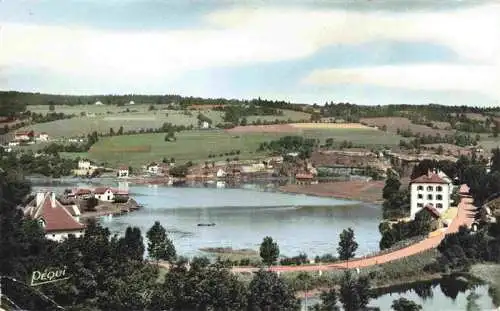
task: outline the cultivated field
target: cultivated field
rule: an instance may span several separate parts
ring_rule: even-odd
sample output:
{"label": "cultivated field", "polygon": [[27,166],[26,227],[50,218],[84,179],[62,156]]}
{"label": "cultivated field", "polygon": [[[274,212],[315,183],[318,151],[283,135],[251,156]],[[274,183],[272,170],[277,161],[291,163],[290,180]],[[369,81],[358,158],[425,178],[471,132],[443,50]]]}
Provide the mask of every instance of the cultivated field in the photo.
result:
{"label": "cultivated field", "polygon": [[372,127],[367,126],[360,123],[295,123],[290,125],[296,128],[303,129],[349,129],[356,130],[360,129],[367,130],[377,130]]}
{"label": "cultivated field", "polygon": [[310,114],[308,113],[290,110],[283,110],[283,116],[251,116],[247,117],[248,124],[249,123],[253,123],[251,122],[259,120],[264,121],[273,121],[277,119],[278,120],[285,120],[285,121],[290,119],[294,121],[309,120],[310,118]]}
{"label": "cultivated field", "polygon": [[449,135],[454,133],[454,130],[435,129],[422,125],[413,124],[409,119],[402,117],[381,117],[377,118],[362,118],[359,122],[372,126],[376,126],[380,128],[384,125],[387,127],[387,131],[393,133],[397,133],[397,129],[405,130],[409,128],[413,133],[419,133],[427,135],[435,135],[438,133],[441,135]]}
{"label": "cultivated field", "polygon": [[[198,126],[197,111],[164,110],[160,109],[163,106],[156,106],[157,110],[149,111],[149,105],[143,105],[138,104],[121,107],[103,105],[55,106],[55,112],[63,112],[67,114],[74,114],[79,116],[75,118],[33,125],[22,129],[33,129],[36,133],[43,132],[47,132],[51,137],[60,138],[65,138],[77,136],[83,136],[94,131],[101,133],[107,133],[112,127],[115,132],[123,125],[124,131],[154,128],[159,128],[166,122],[176,125],[194,126]],[[246,118],[251,122],[254,119],[269,120],[286,120],[290,119],[298,121],[304,118],[308,119],[309,115],[305,113],[286,110],[283,110],[284,116],[258,116]],[[201,112],[206,116],[211,119],[214,125],[222,122],[223,112],[211,110]],[[29,106],[29,110],[39,113],[48,113],[49,109],[47,105],[41,106]]]}
{"label": "cultivated field", "polygon": [[[346,140],[351,141],[356,144],[365,144],[369,146],[380,145],[385,145],[389,146],[398,144],[401,137],[380,131],[360,129],[356,130],[342,129],[323,129],[303,130],[299,132],[240,132],[217,130],[184,131],[176,134],[177,141],[171,142],[164,142],[165,134],[142,134],[101,138],[98,143],[93,146],[88,154],[91,159],[101,162],[107,162],[111,165],[124,164],[139,166],[151,161],[158,161],[165,157],[173,157],[179,162],[191,160],[196,162],[208,160],[224,160],[229,157],[223,154],[236,150],[240,150],[239,159],[246,159],[264,156],[256,151],[260,144],[287,135],[301,135],[312,138],[317,138],[323,141],[327,138],[332,138],[338,142]],[[217,158],[207,158],[211,154],[216,154]]]}

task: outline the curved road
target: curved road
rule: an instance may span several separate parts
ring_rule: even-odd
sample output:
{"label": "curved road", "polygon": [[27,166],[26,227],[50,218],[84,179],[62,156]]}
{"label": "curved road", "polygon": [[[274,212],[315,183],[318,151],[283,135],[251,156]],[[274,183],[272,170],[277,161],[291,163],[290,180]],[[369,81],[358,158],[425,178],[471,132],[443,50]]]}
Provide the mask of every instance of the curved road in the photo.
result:
{"label": "curved road", "polygon": [[[447,229],[440,234],[433,236],[404,248],[376,256],[365,258],[354,259],[347,262],[342,262],[330,264],[325,264],[298,266],[274,266],[269,268],[269,270],[279,272],[319,271],[324,271],[337,269],[356,268],[361,268],[389,262],[413,255],[437,247],[444,238],[445,234],[457,232],[459,227],[463,225],[470,227],[474,220],[471,214],[474,207],[472,198],[468,196],[461,196],[461,200],[458,206],[458,210],[457,215]],[[236,273],[249,273],[258,271],[260,268],[250,267],[235,267],[231,270]],[[464,184],[460,189],[468,189]],[[469,192],[467,190],[463,192]]]}

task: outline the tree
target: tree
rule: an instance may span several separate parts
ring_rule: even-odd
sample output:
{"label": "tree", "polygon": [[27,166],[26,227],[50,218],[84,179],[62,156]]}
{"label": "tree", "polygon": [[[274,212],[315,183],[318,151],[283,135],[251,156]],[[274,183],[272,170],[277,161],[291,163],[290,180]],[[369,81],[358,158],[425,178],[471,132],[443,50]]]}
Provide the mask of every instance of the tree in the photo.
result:
{"label": "tree", "polygon": [[367,277],[360,277],[356,278],[352,276],[351,271],[346,270],[343,276],[341,281],[340,294],[340,300],[343,306],[345,311],[356,311],[363,310],[368,304],[370,298],[369,295],[370,286],[369,281]]}
{"label": "tree", "polygon": [[118,244],[119,252],[124,256],[129,259],[133,260],[142,261],[145,249],[140,229],[136,227],[128,227],[125,232],[125,236],[119,239]]}
{"label": "tree", "polygon": [[417,311],[422,310],[422,306],[412,301],[405,298],[400,298],[398,299],[393,301],[391,308],[395,311]]}
{"label": "tree", "polygon": [[114,129],[112,128],[110,128],[109,133],[110,136],[114,136],[115,134]]}
{"label": "tree", "polygon": [[49,111],[53,112],[54,110],[55,112],[55,105],[51,103],[49,106]]}
{"label": "tree", "polygon": [[343,230],[339,237],[340,237],[339,245],[337,249],[339,255],[339,259],[344,260],[348,260],[351,258],[353,258],[358,247],[358,243],[355,241],[355,237],[354,232],[352,228],[348,228]]}
{"label": "tree", "polygon": [[312,307],[312,311],[339,311],[339,307],[337,306],[338,296],[337,292],[336,292],[335,288],[332,288],[328,291],[324,291],[320,294],[321,304],[317,304]]}
{"label": "tree", "polygon": [[123,126],[120,126],[118,132],[117,130],[117,135],[123,135],[123,130],[124,132]]}
{"label": "tree", "polygon": [[397,174],[391,169],[387,169],[387,179],[385,183],[385,185],[383,189],[382,194],[383,199],[388,200],[393,196],[398,193],[401,186],[401,183]]}
{"label": "tree", "polygon": [[500,130],[500,122],[496,121],[494,123],[494,127],[492,129],[492,134],[494,138],[495,136],[495,138],[499,136]]}
{"label": "tree", "polygon": [[157,220],[147,233],[148,243],[148,253],[150,257],[157,260],[157,261],[162,260],[172,261],[176,256],[176,251],[174,246],[172,242],[168,237],[165,229]]}
{"label": "tree", "polygon": [[293,291],[275,272],[259,270],[255,275],[249,285],[248,292],[248,311],[269,311],[274,310],[278,311],[299,310],[300,308],[300,304]]}
{"label": "tree", "polygon": [[260,256],[262,259],[263,263],[269,266],[274,264],[277,260],[279,256],[279,247],[277,243],[273,241],[272,237],[266,236],[260,246]]}
{"label": "tree", "polygon": [[492,154],[491,159],[491,171],[494,172],[499,172],[500,174],[500,148],[498,147],[496,148],[491,150]]}

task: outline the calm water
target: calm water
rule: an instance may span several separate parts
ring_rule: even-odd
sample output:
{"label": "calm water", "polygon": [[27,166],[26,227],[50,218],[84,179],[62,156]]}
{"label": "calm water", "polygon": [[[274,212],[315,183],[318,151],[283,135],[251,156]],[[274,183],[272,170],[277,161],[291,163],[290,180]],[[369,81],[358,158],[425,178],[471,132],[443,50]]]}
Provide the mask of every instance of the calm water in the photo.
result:
{"label": "calm water", "polygon": [[[345,228],[350,227],[354,229],[359,245],[358,254],[366,254],[377,250],[380,237],[378,230],[380,206],[351,201],[281,193],[262,189],[260,186],[247,185],[242,188],[233,189],[210,187],[167,187],[129,186],[131,196],[145,206],[142,210],[122,216],[115,217],[110,220],[102,218],[101,222],[113,232],[123,233],[127,226],[138,226],[144,234],[155,221],[160,221],[167,229],[180,255],[189,256],[202,254],[198,249],[206,247],[231,247],[235,249],[250,248],[257,250],[263,237],[269,236],[278,241],[282,255],[291,256],[303,251],[312,256],[328,253],[336,253],[339,233]],[[76,184],[51,186],[61,191]],[[216,223],[215,227],[198,227],[197,223]],[[47,185],[35,185],[34,189],[42,187],[47,188]]]}
{"label": "calm water", "polygon": [[[427,286],[420,286],[412,285],[408,288],[402,291],[393,288],[390,293],[383,294],[377,298],[370,300],[369,306],[375,307],[379,307],[381,311],[392,310],[391,307],[393,301],[402,297],[408,299],[412,300],[422,306],[424,311],[457,311],[461,310],[466,311],[468,302],[467,297],[472,291],[480,296],[476,301],[480,309],[479,310],[485,311],[496,310],[493,300],[488,293],[489,285],[482,285],[467,289],[460,286],[455,286],[461,281],[451,280],[452,283],[447,285],[439,284],[439,282],[432,282],[435,284],[427,284]],[[320,301],[316,298],[310,298],[307,305],[311,306]],[[302,310],[307,310],[304,299],[302,302]]]}

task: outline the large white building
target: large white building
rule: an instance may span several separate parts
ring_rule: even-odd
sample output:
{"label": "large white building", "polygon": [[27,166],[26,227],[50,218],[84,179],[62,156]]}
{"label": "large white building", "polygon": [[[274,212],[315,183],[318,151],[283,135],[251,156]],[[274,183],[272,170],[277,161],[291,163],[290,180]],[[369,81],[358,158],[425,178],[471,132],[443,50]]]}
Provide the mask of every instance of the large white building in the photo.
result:
{"label": "large white building", "polygon": [[442,172],[429,171],[428,173],[417,178],[411,181],[411,219],[413,220],[418,212],[428,205],[434,208],[442,215],[451,205],[451,195],[453,191],[453,187],[452,180]]}
{"label": "large white building", "polygon": [[43,192],[41,191],[36,194],[35,198],[24,210],[25,217],[36,220],[44,229],[46,238],[55,241],[61,241],[65,239],[70,235],[74,235],[75,237],[79,237],[84,234],[85,225],[80,222],[80,211],[76,205],[62,205],[56,198],[54,192]]}

